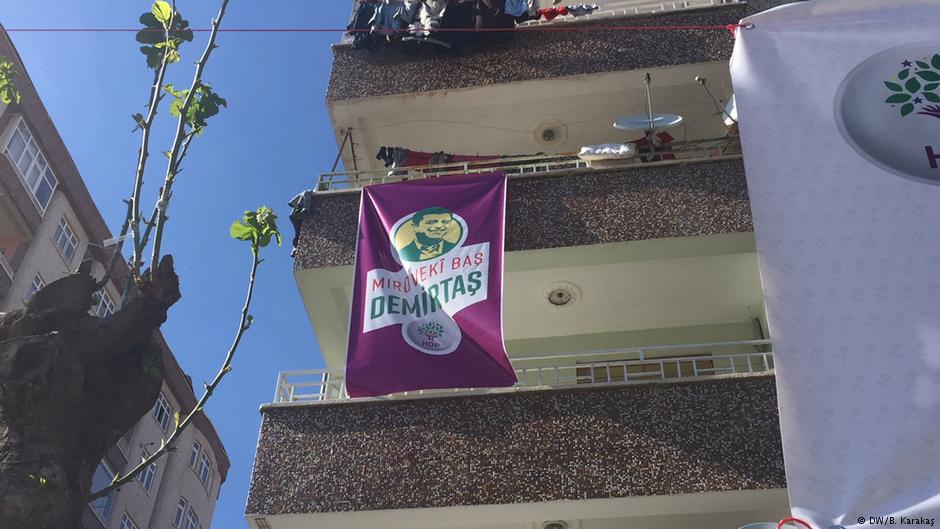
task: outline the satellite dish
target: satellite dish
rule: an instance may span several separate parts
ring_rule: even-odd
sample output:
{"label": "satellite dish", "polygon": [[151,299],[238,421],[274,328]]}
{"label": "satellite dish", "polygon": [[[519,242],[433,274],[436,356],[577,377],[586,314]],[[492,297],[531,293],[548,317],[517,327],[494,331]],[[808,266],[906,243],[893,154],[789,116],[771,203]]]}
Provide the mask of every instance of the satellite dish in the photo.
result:
{"label": "satellite dish", "polygon": [[[646,131],[650,129],[650,116],[641,114],[627,117],[619,118],[615,120],[613,127],[620,130],[635,131]],[[657,113],[652,115],[653,130],[670,128],[679,125],[683,120],[682,116],[671,114],[663,114]]]}
{"label": "satellite dish", "polygon": [[738,112],[737,112],[735,96],[732,95],[725,109],[723,116],[725,125],[731,127],[729,126],[733,125],[738,122]]}

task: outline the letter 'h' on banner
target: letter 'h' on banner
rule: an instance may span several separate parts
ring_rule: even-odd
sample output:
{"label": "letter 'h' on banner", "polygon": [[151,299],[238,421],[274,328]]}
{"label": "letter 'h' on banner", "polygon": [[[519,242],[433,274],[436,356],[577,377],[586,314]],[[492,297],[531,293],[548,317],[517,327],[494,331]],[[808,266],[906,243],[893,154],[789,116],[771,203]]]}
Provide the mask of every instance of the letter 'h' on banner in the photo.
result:
{"label": "letter 'h' on banner", "polygon": [[517,379],[505,351],[502,330],[502,289],[506,177],[500,173],[481,175],[464,175],[364,187],[361,199],[346,368],[346,389],[351,397],[375,396],[425,389],[502,387],[514,385]]}

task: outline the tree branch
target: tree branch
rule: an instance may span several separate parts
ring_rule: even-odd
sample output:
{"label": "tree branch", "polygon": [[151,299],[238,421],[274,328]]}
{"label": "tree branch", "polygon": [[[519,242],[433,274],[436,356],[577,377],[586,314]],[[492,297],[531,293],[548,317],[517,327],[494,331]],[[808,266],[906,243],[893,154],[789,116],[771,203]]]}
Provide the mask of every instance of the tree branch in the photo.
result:
{"label": "tree branch", "polygon": [[159,213],[156,219],[156,231],[153,242],[152,262],[159,261],[164,228],[167,218],[166,214],[172,195],[172,187],[181,161],[180,154],[184,142],[186,151],[192,138],[192,133],[187,134],[185,130],[189,110],[196,95],[197,89],[202,83],[202,76],[204,69],[213,50],[217,47],[215,43],[218,34],[218,30],[226,11],[229,0],[223,0],[219,11],[212,23],[211,31],[207,45],[201,57],[197,62],[194,77],[188,93],[180,110],[175,137],[168,161],[164,184],[157,202],[156,207]]}
{"label": "tree branch", "polygon": [[253,248],[252,254],[253,258],[245,302],[242,309],[237,330],[233,342],[228,351],[220,369],[211,383],[206,385],[203,394],[195,406],[183,420],[178,423],[169,438],[161,443],[159,449],[145,459],[125,475],[116,477],[110,485],[99,491],[92,493],[88,499],[90,501],[100,498],[123,485],[132,481],[139,473],[158,460],[170,450],[183,432],[204,409],[205,405],[221,381],[232,369],[231,365],[244,333],[250,328],[251,320],[249,313],[254,288],[257,269],[262,261],[259,257],[259,248]]}
{"label": "tree branch", "polygon": [[[143,184],[146,165],[149,155],[149,144],[152,125],[162,98],[162,90],[164,78],[169,62],[169,48],[164,51],[160,67],[156,71],[151,93],[150,104],[147,115],[140,127],[142,131],[141,144],[135,176],[135,182],[131,202],[131,207],[127,217],[133,237],[134,247],[130,275],[135,278],[139,276],[141,265],[142,249],[140,245],[140,231],[139,226],[141,193]],[[165,43],[169,43],[171,39],[170,33],[176,15],[175,9],[169,23],[164,27]],[[123,242],[114,249],[116,254],[122,250]]]}

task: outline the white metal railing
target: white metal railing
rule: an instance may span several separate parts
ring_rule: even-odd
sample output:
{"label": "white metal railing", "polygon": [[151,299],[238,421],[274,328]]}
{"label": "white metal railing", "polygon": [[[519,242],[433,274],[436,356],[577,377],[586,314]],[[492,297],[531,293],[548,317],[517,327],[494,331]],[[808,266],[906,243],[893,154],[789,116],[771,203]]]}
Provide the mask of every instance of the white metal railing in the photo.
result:
{"label": "white metal railing", "polygon": [[[711,159],[719,157],[741,155],[739,137],[729,137],[673,142],[653,152],[640,151],[631,159],[614,159],[592,162],[584,161],[574,153],[510,156],[483,160],[369,170],[329,172],[320,174],[316,188],[316,192],[351,191],[369,185],[463,174],[478,174],[500,171],[510,176],[523,176],[542,175],[588,169],[593,166],[601,170],[634,165],[675,164]],[[676,159],[642,163],[643,159],[653,159],[671,156]]]}
{"label": "white metal railing", "polygon": [[6,259],[0,251],[0,266],[9,278],[12,280],[14,276],[14,272],[11,266]]}
{"label": "white metal railing", "polygon": [[[557,17],[550,21],[542,19],[521,24],[522,26],[586,21],[599,19],[671,12],[733,4],[743,3],[747,0],[684,0],[680,1],[632,0],[614,0],[610,1],[594,0],[586,3],[595,3],[599,5],[599,9],[590,14],[577,17],[570,15]],[[580,1],[562,2],[560,5],[585,3]]]}
{"label": "white metal railing", "polygon": [[[616,385],[723,375],[767,373],[774,372],[774,363],[770,340],[745,340],[708,343],[654,346],[629,349],[612,349],[512,359],[518,381],[510,390]],[[319,369],[281,372],[277,380],[274,402],[280,403],[349,400],[346,390],[343,370],[334,369]],[[423,390],[390,395],[389,399],[447,395],[483,393],[491,390],[479,388],[458,388],[442,390]],[[678,351],[686,351],[682,354],[670,355]],[[715,350],[725,351],[716,355]]]}

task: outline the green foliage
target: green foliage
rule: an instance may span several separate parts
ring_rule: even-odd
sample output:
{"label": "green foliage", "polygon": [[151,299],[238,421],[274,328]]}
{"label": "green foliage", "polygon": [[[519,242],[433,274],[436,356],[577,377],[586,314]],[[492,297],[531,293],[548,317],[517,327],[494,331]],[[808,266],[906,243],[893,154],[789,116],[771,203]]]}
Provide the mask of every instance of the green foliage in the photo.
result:
{"label": "green foliage", "polygon": [[4,104],[19,103],[21,98],[19,91],[15,88],[15,79],[18,74],[13,63],[0,55],[0,99]]}
{"label": "green foliage", "polygon": [[[896,79],[901,82],[884,81],[884,85],[891,93],[883,102],[893,105],[900,105],[899,112],[903,118],[917,111],[917,106],[926,102],[936,103],[940,101],[940,95],[936,92],[940,85],[940,53],[933,55],[929,62],[925,59],[913,61],[913,66],[904,68],[897,74]],[[904,64],[911,64],[909,61]]]}
{"label": "green foliage", "polygon": [[[218,113],[221,107],[227,107],[227,101],[212,91],[211,86],[207,83],[203,83],[197,86],[195,94],[187,110],[186,121],[189,128],[197,134],[201,134],[207,125],[207,120]],[[163,90],[174,98],[170,105],[170,114],[175,117],[179,117],[185,105],[185,101],[190,91],[186,90],[176,90],[172,84],[167,84]]]}
{"label": "green foliage", "polygon": [[243,217],[232,224],[230,228],[230,235],[236,239],[250,242],[253,254],[257,255],[260,248],[266,247],[271,241],[273,237],[279,246],[283,242],[276,223],[277,217],[271,208],[263,206],[254,211],[246,211]]}
{"label": "green foliage", "polygon": [[179,48],[183,42],[191,42],[193,38],[193,32],[186,20],[165,1],[157,0],[153,5],[150,12],[142,14],[139,19],[144,28],[136,33],[136,40],[143,45],[140,50],[146,57],[148,67],[152,69],[159,69],[166,54],[168,64],[180,61]]}

